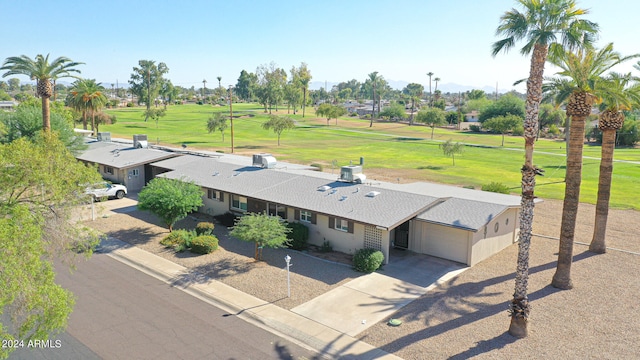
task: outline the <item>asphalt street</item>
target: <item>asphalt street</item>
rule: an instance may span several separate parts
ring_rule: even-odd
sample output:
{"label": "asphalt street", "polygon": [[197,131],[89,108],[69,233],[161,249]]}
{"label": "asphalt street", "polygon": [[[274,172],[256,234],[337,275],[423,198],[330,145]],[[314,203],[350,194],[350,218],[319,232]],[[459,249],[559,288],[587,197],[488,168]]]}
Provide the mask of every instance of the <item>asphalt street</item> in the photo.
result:
{"label": "asphalt street", "polygon": [[317,354],[245,321],[163,282],[128,266],[104,254],[97,253],[89,261],[79,260],[77,268],[72,274],[64,265],[57,265],[57,282],[74,293],[77,301],[66,332],[56,337],[50,348],[23,348],[13,354],[10,359],[211,359],[314,359]]}

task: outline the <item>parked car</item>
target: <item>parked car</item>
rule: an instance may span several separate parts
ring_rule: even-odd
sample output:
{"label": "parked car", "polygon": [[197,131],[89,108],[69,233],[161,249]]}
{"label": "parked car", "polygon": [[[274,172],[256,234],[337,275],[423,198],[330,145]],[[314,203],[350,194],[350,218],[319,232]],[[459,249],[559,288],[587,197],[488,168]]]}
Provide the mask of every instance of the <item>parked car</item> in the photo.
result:
{"label": "parked car", "polygon": [[127,189],[126,186],[119,184],[114,184],[106,182],[95,184],[86,189],[85,193],[93,196],[94,201],[112,198],[122,199],[127,193]]}

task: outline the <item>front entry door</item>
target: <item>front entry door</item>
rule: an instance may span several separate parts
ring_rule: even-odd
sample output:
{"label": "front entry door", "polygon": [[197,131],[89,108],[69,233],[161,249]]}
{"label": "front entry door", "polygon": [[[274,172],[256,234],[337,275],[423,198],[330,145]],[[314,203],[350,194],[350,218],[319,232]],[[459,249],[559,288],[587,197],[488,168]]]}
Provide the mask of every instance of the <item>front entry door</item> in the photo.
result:
{"label": "front entry door", "polygon": [[409,235],[409,222],[407,221],[395,229],[395,232],[394,247],[398,248],[407,249],[408,249]]}

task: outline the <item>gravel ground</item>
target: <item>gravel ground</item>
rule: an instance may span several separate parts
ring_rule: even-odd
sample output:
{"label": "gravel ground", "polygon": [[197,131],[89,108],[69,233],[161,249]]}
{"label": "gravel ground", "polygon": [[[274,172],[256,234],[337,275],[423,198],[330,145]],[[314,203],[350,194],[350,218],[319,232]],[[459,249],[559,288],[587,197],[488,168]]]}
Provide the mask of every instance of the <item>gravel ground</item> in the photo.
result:
{"label": "gravel ground", "polygon": [[[568,291],[556,290],[549,285],[555,269],[558,246],[557,238],[560,230],[561,201],[547,200],[536,205],[534,233],[542,235],[533,238],[531,251],[529,291],[532,308],[528,338],[517,340],[506,333],[509,325],[507,305],[513,293],[517,245],[513,245],[461,274],[398,311],[394,316],[404,322],[400,327],[391,327],[379,322],[358,336],[362,340],[405,359],[482,358],[501,359],[522,358],[526,359],[559,358],[637,359],[640,352],[640,320],[637,302],[640,286],[637,276],[640,271],[640,212],[628,210],[611,210],[609,215],[608,246],[626,251],[611,250],[602,256],[587,252],[590,240],[595,206],[581,203],[578,219],[572,276],[575,288]],[[86,224],[115,237],[192,269],[185,281],[201,281],[204,274],[243,291],[287,309],[297,306],[360,275],[348,266],[281,249],[264,249],[264,262],[253,261],[253,245],[229,238],[222,225],[216,225],[216,234],[220,240],[220,249],[209,255],[176,254],[160,245],[158,241],[168,233],[153,215],[137,211],[122,211]],[[292,256],[291,278],[292,298],[286,298],[286,274],[283,257],[288,253]],[[176,228],[192,228],[197,220],[190,217],[177,224]],[[106,207],[119,206],[116,200],[100,206]]]}

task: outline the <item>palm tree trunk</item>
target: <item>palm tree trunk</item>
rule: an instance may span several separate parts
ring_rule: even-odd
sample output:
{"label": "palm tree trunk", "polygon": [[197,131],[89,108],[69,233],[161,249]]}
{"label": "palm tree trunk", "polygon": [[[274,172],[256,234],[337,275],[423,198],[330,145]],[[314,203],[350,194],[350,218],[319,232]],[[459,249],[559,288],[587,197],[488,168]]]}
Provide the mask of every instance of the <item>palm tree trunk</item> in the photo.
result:
{"label": "palm tree trunk", "polygon": [[49,132],[51,130],[50,117],[49,97],[45,96],[41,96],[42,107],[43,125],[43,129],[45,132]]}
{"label": "palm tree trunk", "polygon": [[96,135],[95,122],[95,115],[93,111],[91,111],[91,125],[92,135],[94,136]]}
{"label": "palm tree trunk", "polygon": [[303,113],[302,117],[304,118],[305,117],[306,101],[306,88],[307,87],[303,88],[303,103],[302,107]]}
{"label": "palm tree trunk", "polygon": [[533,165],[533,155],[535,140],[538,128],[538,118],[539,106],[542,96],[542,86],[544,67],[546,61],[548,50],[547,46],[540,44],[535,44],[531,58],[530,73],[527,83],[526,112],[524,124],[525,150],[525,163],[522,168],[522,189],[518,251],[515,285],[515,290],[510,306],[511,321],[508,333],[517,338],[527,337],[528,331],[528,320],[530,309],[528,298],[529,252],[531,242],[534,207],[535,176],[542,172]]}
{"label": "palm tree trunk", "polygon": [[570,136],[568,145],[569,149],[569,154],[567,161],[565,183],[565,192],[562,217],[557,268],[552,280],[552,286],[561,289],[571,289],[573,286],[570,275],[573,255],[573,244],[575,233],[575,227],[579,202],[581,180],[582,160],[586,115],[581,114],[579,115],[571,115],[571,123]]}
{"label": "palm tree trunk", "polygon": [[593,237],[588,250],[597,253],[606,253],[606,243],[605,239],[609,206],[609,202],[613,167],[613,156],[615,145],[616,129],[607,129],[602,131],[601,159],[599,176],[599,180],[594,229]]}
{"label": "palm tree trunk", "polygon": [[82,113],[83,129],[86,130],[87,130],[87,123],[86,110],[83,110]]}

